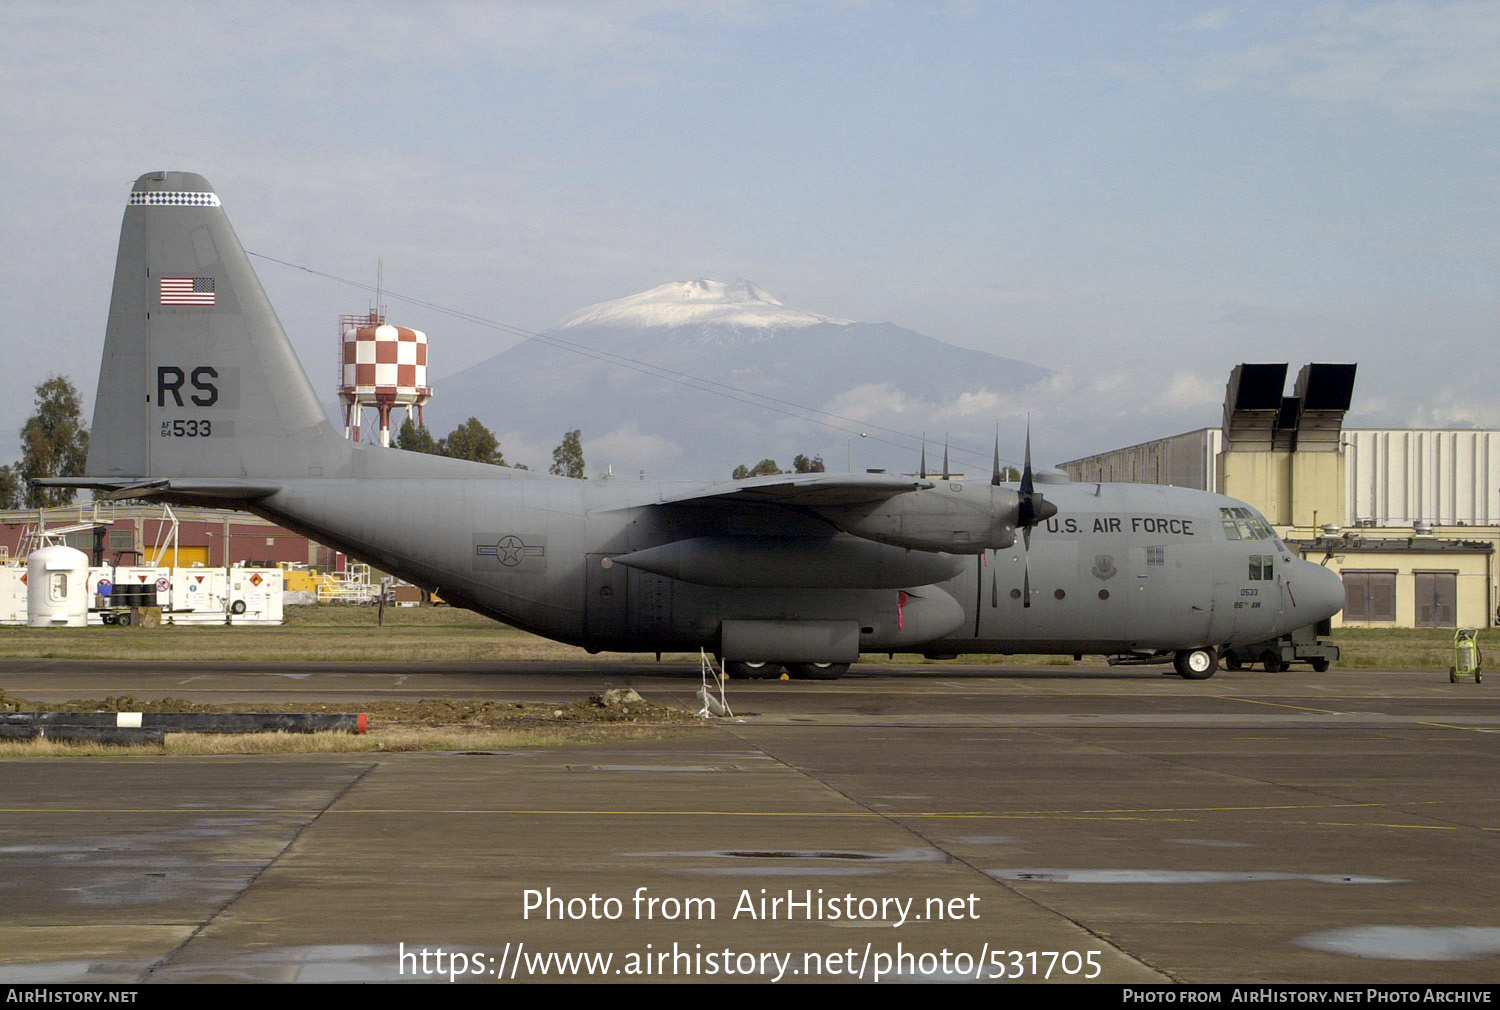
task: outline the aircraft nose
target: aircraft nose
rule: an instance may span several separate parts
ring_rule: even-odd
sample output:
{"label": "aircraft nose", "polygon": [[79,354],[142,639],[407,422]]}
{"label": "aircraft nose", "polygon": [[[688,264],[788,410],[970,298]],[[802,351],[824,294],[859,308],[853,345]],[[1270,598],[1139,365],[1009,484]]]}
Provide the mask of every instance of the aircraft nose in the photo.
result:
{"label": "aircraft nose", "polygon": [[1298,610],[1307,615],[1309,624],[1332,616],[1342,610],[1346,599],[1345,587],[1338,573],[1321,565],[1305,561],[1300,563],[1297,581],[1292,587]]}

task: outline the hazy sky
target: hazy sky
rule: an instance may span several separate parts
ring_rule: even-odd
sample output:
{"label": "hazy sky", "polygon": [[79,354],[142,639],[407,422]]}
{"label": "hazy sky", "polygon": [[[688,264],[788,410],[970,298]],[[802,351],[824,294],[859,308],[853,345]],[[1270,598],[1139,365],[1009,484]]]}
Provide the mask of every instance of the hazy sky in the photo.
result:
{"label": "hazy sky", "polygon": [[[1360,362],[1353,424],[1500,425],[1500,357],[1494,349],[1500,296],[1500,5],[1481,3],[880,3],[876,2],[50,3],[0,0],[0,277],[12,367],[0,374],[0,458],[10,458],[35,385],[51,371],[70,375],[92,402],[120,219],[132,180],[148,170],[186,169],[209,177],[248,250],[372,285],[381,259],[387,289],[523,329],[541,329],[584,305],[695,277],[751,280],[789,305],[826,315],[895,323],[944,340],[1024,359],[1060,373],[1025,401],[985,404],[1003,422],[1031,414],[1042,460],[1057,460],[1217,422],[1228,370],[1241,360]],[[337,314],[366,309],[368,292],[258,259],[254,262],[319,389],[333,387]],[[429,331],[438,378],[509,346],[515,336],[390,300],[392,319]],[[488,424],[505,431],[503,389]]]}

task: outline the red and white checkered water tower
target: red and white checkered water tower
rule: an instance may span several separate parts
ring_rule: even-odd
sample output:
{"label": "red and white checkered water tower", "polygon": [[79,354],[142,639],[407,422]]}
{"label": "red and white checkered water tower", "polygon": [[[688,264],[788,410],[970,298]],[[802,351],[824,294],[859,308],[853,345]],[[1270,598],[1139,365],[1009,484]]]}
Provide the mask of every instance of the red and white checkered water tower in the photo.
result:
{"label": "red and white checkered water tower", "polygon": [[433,393],[427,377],[427,338],[424,332],[387,324],[382,314],[371,311],[364,315],[340,317],[341,367],[339,395],[345,411],[346,437],[360,442],[362,413],[367,407],[377,411],[379,422],[379,445],[390,446],[391,411],[403,409],[422,425],[422,408]]}

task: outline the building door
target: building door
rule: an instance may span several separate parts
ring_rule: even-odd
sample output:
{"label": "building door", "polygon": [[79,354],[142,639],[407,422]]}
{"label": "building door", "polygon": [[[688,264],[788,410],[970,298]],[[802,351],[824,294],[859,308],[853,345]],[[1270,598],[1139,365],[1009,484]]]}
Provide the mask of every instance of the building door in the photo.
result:
{"label": "building door", "polygon": [[1414,574],[1415,586],[1415,626],[1421,628],[1456,628],[1456,572],[1418,572]]}
{"label": "building door", "polygon": [[1396,572],[1344,571],[1342,575],[1346,591],[1346,601],[1343,616],[1344,622],[1394,622],[1396,618],[1395,586]]}

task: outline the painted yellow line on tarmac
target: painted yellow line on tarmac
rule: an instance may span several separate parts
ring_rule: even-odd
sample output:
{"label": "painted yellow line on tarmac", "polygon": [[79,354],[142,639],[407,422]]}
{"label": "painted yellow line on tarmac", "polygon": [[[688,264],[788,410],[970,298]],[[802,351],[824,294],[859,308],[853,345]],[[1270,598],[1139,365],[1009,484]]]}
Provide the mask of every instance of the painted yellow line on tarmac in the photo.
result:
{"label": "painted yellow line on tarmac", "polygon": [[1340,711],[1310,706],[1296,705],[1280,702],[1274,702],[1240,696],[1224,696],[1226,700],[1232,700],[1271,707],[1286,708],[1299,711],[1305,711],[1333,715],[1348,715],[1351,713]]}

